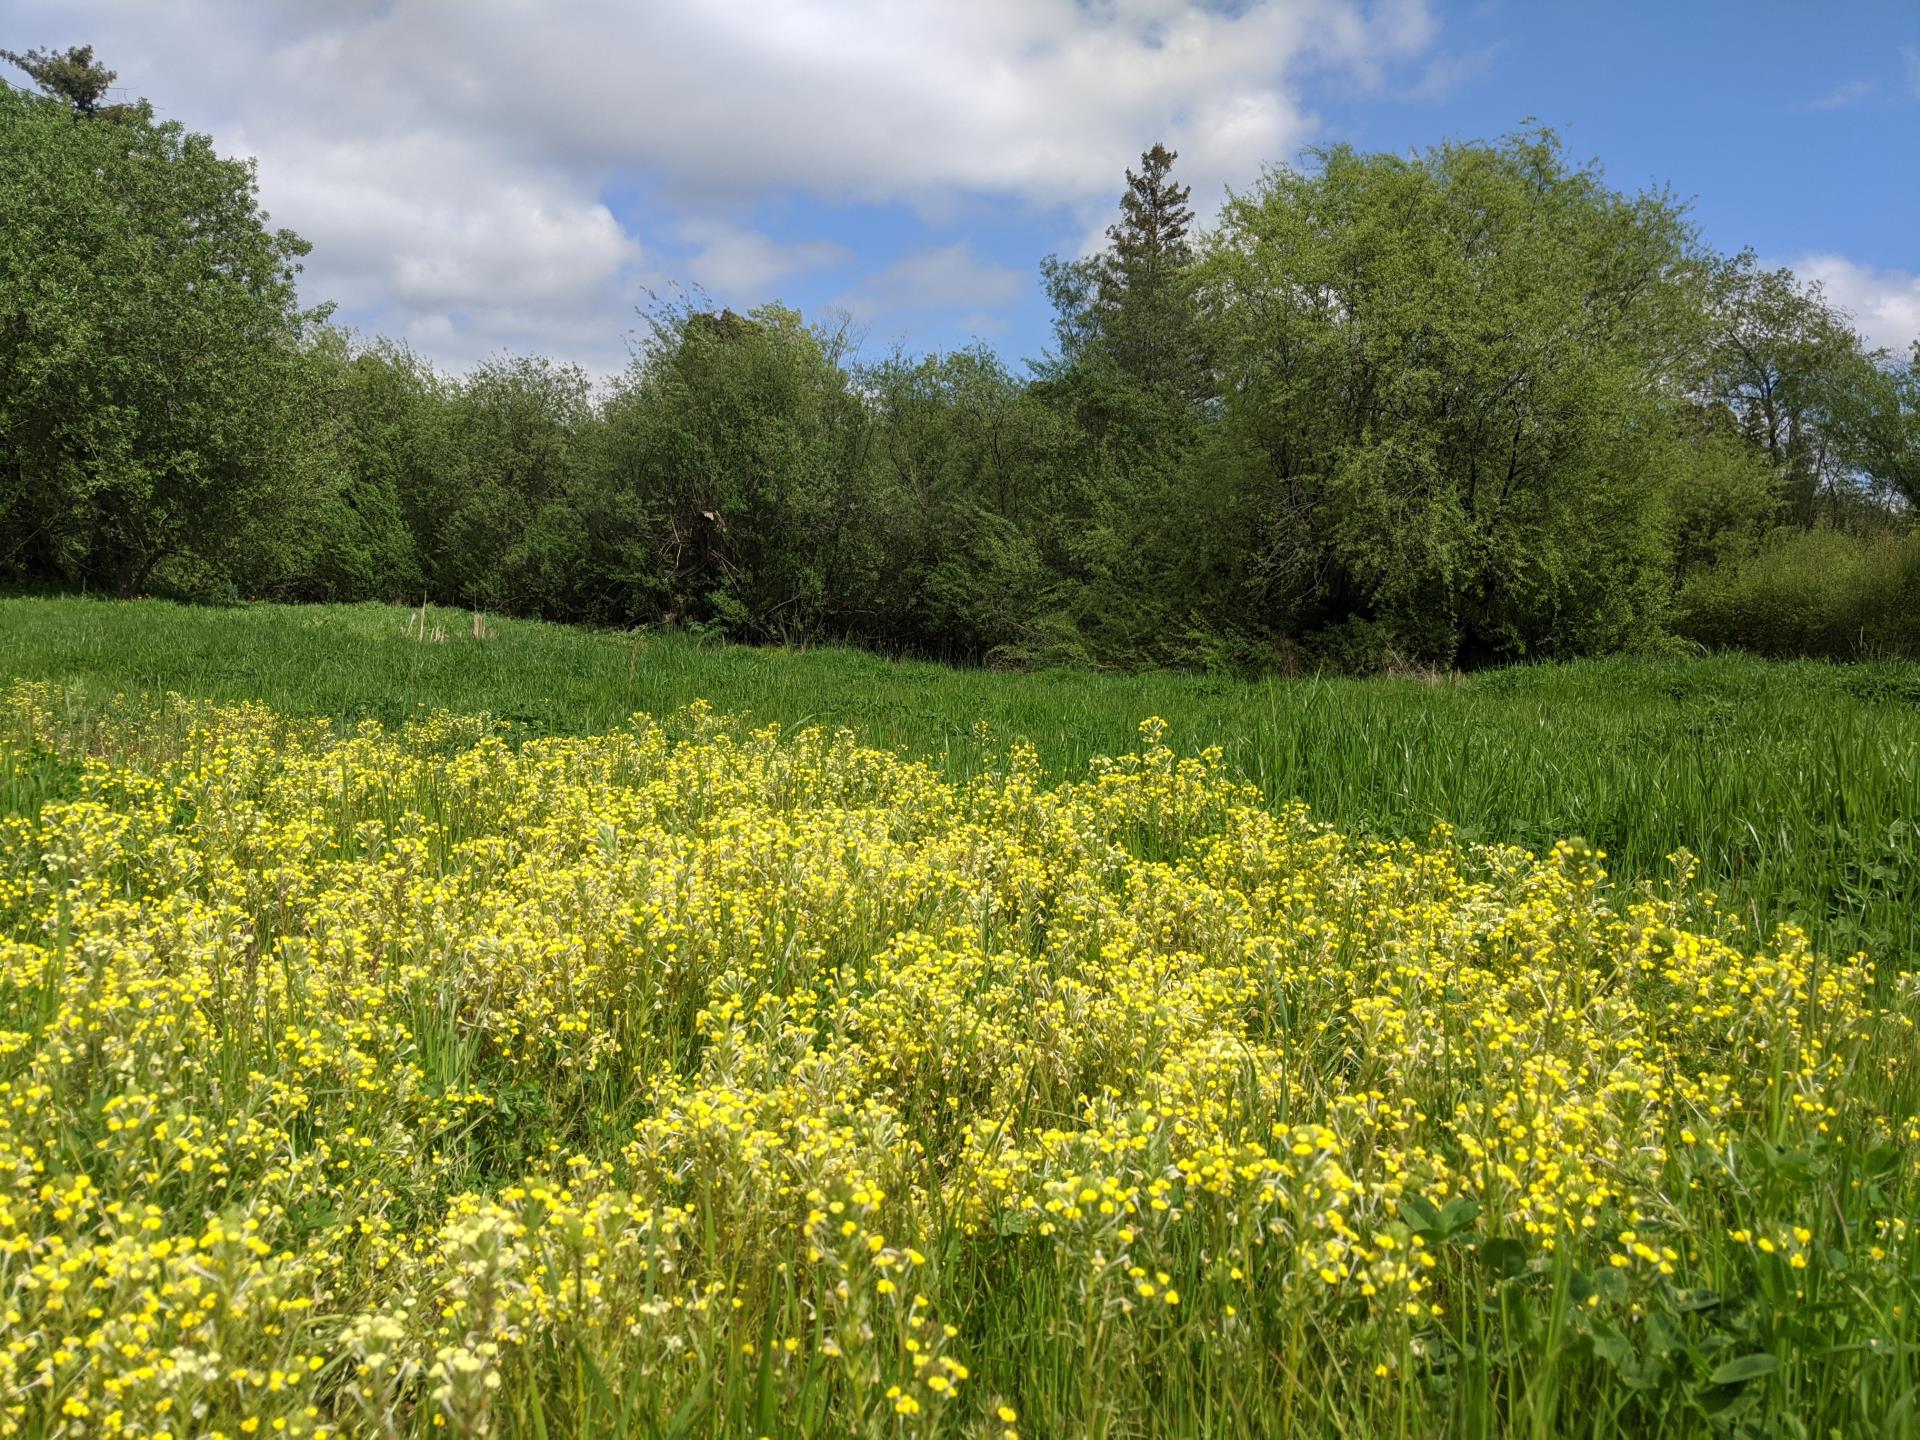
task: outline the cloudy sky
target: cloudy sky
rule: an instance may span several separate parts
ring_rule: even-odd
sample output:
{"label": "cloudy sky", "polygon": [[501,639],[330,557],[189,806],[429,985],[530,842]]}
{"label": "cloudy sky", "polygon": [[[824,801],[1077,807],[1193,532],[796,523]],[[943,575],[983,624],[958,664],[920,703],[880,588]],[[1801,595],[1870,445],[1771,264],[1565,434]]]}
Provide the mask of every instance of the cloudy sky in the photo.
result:
{"label": "cloudy sky", "polygon": [[94,44],[126,92],[258,161],[262,197],[276,219],[314,242],[303,289],[358,329],[401,337],[438,361],[458,367],[503,349],[534,350],[617,370],[648,294],[692,285],[735,307],[773,298],[852,320],[867,350],[947,348],[982,339],[1015,361],[1041,353],[1049,334],[1036,266],[1046,253],[1080,253],[1110,220],[1125,166],[1156,138],[1174,146],[1203,215],[1269,163],[1335,139],[1392,150],[1499,134],[1532,117],[1559,128],[1577,158],[1598,157],[1620,187],[1670,183],[1718,247],[1746,247],[1820,277],[1874,341],[1902,347],[1920,333],[1920,10],[1911,0],[1810,7],[1802,0],[1447,3],[1440,0],[227,0],[8,0],[0,16],[0,46]]}

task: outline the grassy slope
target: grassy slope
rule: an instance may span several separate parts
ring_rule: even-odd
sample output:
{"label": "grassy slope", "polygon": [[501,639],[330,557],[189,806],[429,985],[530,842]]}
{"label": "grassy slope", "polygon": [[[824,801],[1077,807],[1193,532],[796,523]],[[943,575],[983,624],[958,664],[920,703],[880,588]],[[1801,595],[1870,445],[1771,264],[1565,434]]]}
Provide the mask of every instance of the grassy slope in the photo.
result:
{"label": "grassy slope", "polygon": [[1761,927],[1796,918],[1832,949],[1861,946],[1911,965],[1920,944],[1920,666],[1776,665],[1731,657],[1689,662],[1610,661],[1494,672],[1438,687],[1408,680],[1235,682],[1197,677],[962,671],[838,650],[770,651],[489,620],[492,638],[476,643],[466,613],[436,612],[447,642],[421,644],[404,634],[405,611],[381,606],[199,609],[154,602],[0,600],[0,676],[56,681],[83,708],[117,692],[168,691],[219,699],[258,699],[283,710],[398,721],[419,707],[491,712],[533,732],[592,732],[638,710],[664,714],[696,698],[773,721],[851,726],[870,742],[901,746],[961,774],[973,763],[975,722],[988,721],[997,739],[1030,738],[1055,773],[1075,772],[1092,755],[1130,748],[1140,718],[1163,715],[1178,746],[1222,745],[1232,766],[1278,800],[1298,795],[1346,829],[1417,835],[1445,819],[1467,837],[1541,846],[1562,835],[1585,835],[1608,850],[1623,880],[1663,874],[1674,847],[1693,849],[1725,896]]}

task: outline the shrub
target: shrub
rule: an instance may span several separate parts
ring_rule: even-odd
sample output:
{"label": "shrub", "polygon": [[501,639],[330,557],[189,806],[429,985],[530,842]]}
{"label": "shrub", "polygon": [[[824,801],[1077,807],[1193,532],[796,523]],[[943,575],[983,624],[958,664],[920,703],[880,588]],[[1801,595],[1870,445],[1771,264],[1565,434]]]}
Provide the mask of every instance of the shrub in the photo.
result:
{"label": "shrub", "polygon": [[1781,539],[1746,561],[1721,565],[1686,584],[1676,604],[1675,629],[1679,634],[1710,646],[1746,649],[1768,655],[1807,655],[1849,659],[1878,654],[1920,657],[1920,533],[1866,537],[1816,530]]}

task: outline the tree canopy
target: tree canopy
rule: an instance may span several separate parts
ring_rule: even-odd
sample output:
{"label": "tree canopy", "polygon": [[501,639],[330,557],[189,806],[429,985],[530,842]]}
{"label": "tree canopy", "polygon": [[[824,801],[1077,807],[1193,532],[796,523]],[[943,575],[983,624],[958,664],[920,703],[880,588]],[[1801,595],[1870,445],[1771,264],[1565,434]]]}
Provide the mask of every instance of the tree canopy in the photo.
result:
{"label": "tree canopy", "polygon": [[[1920,357],[1874,352],[1817,285],[1710,249],[1669,194],[1620,192],[1543,130],[1395,156],[1336,146],[1266,170],[1201,227],[1172,150],[1155,143],[1126,172],[1103,250],[1041,266],[1056,313],[1056,350],[1020,375],[987,349],[860,357],[847,334],[772,302],[742,313],[694,300],[653,311],[626,373],[599,381],[562,362],[502,354],[461,375],[441,373],[399,345],[341,333],[296,294],[303,242],[260,211],[253,168],[139,103],[108,105],[113,73],[79,48],[6,54],[45,93],[0,92],[0,576],[20,582],[219,596],[414,598],[615,625],[670,623],[753,640],[837,639],[960,659],[1241,668],[1448,666],[1595,653],[1692,634],[1720,643],[1920,649],[1904,578],[1920,487]],[[1801,592],[1845,571],[1845,604]],[[1783,594],[1820,624],[1780,623]]]}
{"label": "tree canopy", "polygon": [[166,559],[186,560],[218,572],[252,547],[284,547],[328,481],[307,441],[304,333],[322,317],[299,307],[294,278],[307,245],[289,231],[272,229],[256,203],[253,167],[217,155],[208,139],[140,108],[123,123],[106,123],[79,102],[0,91],[0,234],[0,460],[0,502],[13,563],[133,594]]}
{"label": "tree canopy", "polygon": [[80,118],[93,118],[101,112],[103,100],[117,75],[94,60],[92,46],[77,46],[63,52],[35,49],[22,53],[0,48],[0,58],[26,72],[47,96],[67,102]]}

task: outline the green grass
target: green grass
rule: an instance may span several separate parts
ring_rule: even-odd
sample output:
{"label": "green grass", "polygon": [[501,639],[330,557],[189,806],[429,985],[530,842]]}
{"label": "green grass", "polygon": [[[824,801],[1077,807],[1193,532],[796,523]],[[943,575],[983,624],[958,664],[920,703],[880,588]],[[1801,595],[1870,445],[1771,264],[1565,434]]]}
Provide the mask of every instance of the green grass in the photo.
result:
{"label": "green grass", "polygon": [[1582,835],[1607,850],[1622,881],[1665,874],[1671,851],[1684,846],[1758,932],[1795,920],[1831,951],[1865,948],[1906,968],[1920,959],[1920,666],[1623,659],[1494,671],[1444,685],[1405,679],[1232,681],[1207,677],[959,670],[835,649],[777,651],[488,619],[491,638],[475,641],[466,612],[433,612],[445,643],[408,638],[405,610],[376,606],[206,608],[66,599],[0,600],[0,675],[54,682],[76,710],[142,692],[263,701],[283,711],[395,722],[423,708],[490,713],[532,733],[594,732],[634,711],[669,712],[695,699],[790,725],[841,725],[965,775],[977,752],[973,728],[984,720],[999,739],[1030,738],[1052,774],[1076,774],[1090,756],[1130,749],[1139,719],[1160,714],[1180,748],[1220,744],[1231,767],[1278,800],[1299,795],[1343,829],[1420,835],[1445,820],[1467,838],[1544,846],[1560,836]]}

